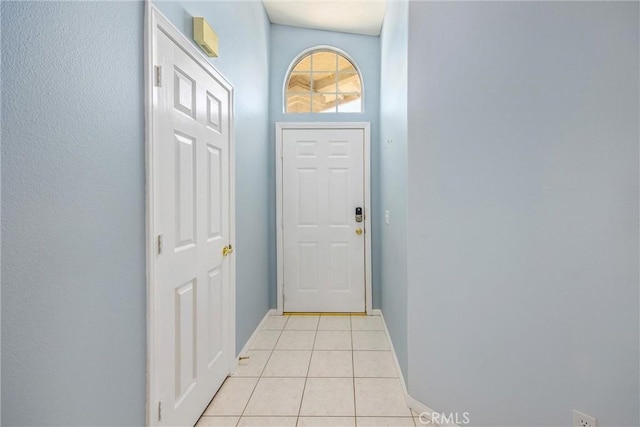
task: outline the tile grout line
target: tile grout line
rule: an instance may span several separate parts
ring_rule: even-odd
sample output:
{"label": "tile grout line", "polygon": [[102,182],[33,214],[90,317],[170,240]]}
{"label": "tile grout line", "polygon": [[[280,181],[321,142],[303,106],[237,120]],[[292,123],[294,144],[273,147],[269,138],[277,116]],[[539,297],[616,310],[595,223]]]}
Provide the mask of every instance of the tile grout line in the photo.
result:
{"label": "tile grout line", "polygon": [[353,377],[352,378],[353,389],[354,413],[354,426],[357,427],[358,424],[357,419],[357,411],[356,394],[355,367],[354,348],[353,331],[353,327],[352,316],[349,320],[350,326],[351,343],[352,373]]}
{"label": "tile grout line", "polygon": [[317,337],[318,330],[320,321],[320,316],[318,316],[318,322],[316,325],[315,333],[313,343],[311,349],[311,354],[308,367],[307,368],[307,374],[305,377],[302,394],[301,396],[299,408],[298,413],[296,420],[296,427],[298,426],[300,418],[302,405],[303,404],[306,387],[308,378],[308,375],[312,358],[313,358],[313,354]]}
{"label": "tile grout line", "polygon": [[[242,413],[238,419],[236,426],[237,427],[245,413],[251,399],[260,380],[272,355],[285,327],[288,322],[290,317],[288,317],[279,333],[278,338],[274,344],[271,350],[269,357],[268,357],[255,385],[254,386],[247,402],[244,406]],[[263,331],[266,329],[262,329]]]}

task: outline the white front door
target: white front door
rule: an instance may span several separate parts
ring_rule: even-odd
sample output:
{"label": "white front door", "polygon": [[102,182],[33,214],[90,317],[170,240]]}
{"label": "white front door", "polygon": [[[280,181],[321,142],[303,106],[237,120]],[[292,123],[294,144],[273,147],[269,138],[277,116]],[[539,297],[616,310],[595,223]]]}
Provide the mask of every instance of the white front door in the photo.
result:
{"label": "white front door", "polygon": [[364,129],[284,129],[282,135],[282,199],[284,312],[365,312],[365,222],[356,217],[356,209],[360,208],[365,214],[364,169]]}
{"label": "white front door", "polygon": [[152,375],[156,375],[160,425],[181,426],[194,425],[228,374],[230,368],[229,323],[230,295],[229,256],[223,256],[223,248],[230,243],[230,127],[231,95],[228,89],[163,32],[157,31],[155,63],[158,81],[154,89],[154,160],[155,200],[153,213],[158,242],[155,263],[155,320],[157,365]]}

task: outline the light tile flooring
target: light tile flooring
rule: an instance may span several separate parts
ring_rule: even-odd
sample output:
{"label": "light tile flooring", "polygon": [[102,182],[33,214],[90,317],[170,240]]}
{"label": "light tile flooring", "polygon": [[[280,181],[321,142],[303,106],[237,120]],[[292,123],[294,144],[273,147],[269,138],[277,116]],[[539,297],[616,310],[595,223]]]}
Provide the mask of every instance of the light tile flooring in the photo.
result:
{"label": "light tile flooring", "polygon": [[241,362],[235,373],[227,379],[202,416],[196,426],[315,426],[320,427],[343,426],[421,426],[419,419],[406,405],[390,347],[381,318],[377,316],[270,316],[256,335],[248,352],[249,359]]}

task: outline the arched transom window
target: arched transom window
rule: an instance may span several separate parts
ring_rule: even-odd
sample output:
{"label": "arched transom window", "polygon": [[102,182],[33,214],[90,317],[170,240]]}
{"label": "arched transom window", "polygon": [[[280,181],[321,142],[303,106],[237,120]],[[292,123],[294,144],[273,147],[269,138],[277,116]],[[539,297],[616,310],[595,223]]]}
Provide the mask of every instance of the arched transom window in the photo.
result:
{"label": "arched transom window", "polygon": [[285,113],[326,113],[349,112],[362,112],[362,83],[360,75],[354,63],[343,54],[329,49],[319,49],[302,56],[291,69],[285,88]]}

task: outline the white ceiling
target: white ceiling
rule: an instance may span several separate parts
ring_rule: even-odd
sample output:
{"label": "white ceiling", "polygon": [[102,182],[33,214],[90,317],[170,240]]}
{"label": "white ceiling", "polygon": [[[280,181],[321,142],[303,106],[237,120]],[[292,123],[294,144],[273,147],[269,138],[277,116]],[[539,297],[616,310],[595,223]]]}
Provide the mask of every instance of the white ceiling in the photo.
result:
{"label": "white ceiling", "polygon": [[262,0],[271,23],[297,27],[335,31],[376,36],[380,34],[385,10],[385,0]]}

